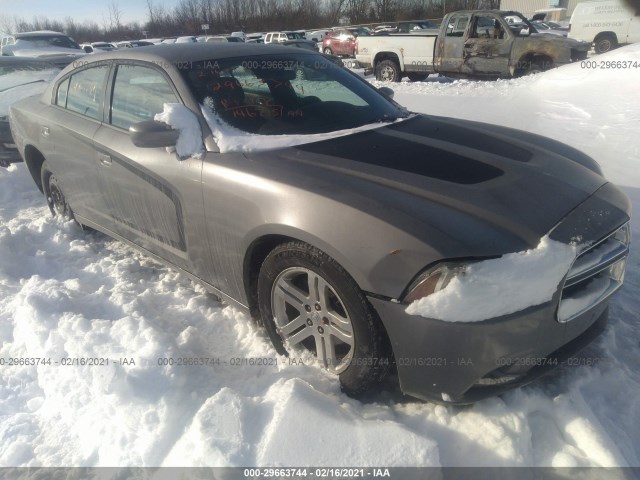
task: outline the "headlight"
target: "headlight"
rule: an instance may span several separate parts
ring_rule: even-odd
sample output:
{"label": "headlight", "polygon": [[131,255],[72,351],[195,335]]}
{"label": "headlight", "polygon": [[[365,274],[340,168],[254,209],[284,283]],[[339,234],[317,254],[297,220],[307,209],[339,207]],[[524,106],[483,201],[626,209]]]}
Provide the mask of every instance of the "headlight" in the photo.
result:
{"label": "headlight", "polygon": [[428,296],[445,288],[452,280],[458,276],[464,275],[466,271],[466,264],[457,264],[446,262],[437,265],[419,275],[409,288],[408,292],[404,298],[404,303],[411,303],[415,301]]}

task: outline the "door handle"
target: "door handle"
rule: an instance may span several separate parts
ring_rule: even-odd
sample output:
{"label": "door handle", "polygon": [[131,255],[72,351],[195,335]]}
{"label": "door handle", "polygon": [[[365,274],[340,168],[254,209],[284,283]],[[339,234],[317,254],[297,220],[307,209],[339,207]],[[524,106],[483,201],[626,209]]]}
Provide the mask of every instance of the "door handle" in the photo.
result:
{"label": "door handle", "polygon": [[464,48],[468,49],[473,47],[475,45],[472,43],[466,43],[468,44],[464,44]]}
{"label": "door handle", "polygon": [[41,135],[46,138],[50,136],[50,132],[49,127],[43,126],[41,129]]}
{"label": "door handle", "polygon": [[112,159],[109,155],[105,154],[99,154],[98,156],[99,160],[102,165],[108,166],[112,164]]}

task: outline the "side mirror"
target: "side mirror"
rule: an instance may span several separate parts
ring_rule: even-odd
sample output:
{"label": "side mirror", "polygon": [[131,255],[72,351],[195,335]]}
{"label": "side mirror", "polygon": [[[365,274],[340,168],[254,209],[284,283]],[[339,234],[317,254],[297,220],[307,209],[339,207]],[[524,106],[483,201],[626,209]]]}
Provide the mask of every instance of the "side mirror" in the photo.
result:
{"label": "side mirror", "polygon": [[82,49],[87,53],[92,53],[93,50],[92,47],[86,46]]}
{"label": "side mirror", "polygon": [[129,130],[133,144],[138,147],[145,148],[170,147],[176,145],[179,136],[179,132],[173,129],[168,125],[164,123],[155,121],[143,121],[130,126]]}
{"label": "side mirror", "polygon": [[525,37],[530,35],[530,32],[528,27],[524,27],[526,28],[522,28],[518,33],[518,37],[519,36]]}
{"label": "side mirror", "polygon": [[394,95],[394,90],[388,87],[380,87],[379,89],[378,87],[379,94],[380,93],[386,97],[390,98],[388,99],[393,99]]}

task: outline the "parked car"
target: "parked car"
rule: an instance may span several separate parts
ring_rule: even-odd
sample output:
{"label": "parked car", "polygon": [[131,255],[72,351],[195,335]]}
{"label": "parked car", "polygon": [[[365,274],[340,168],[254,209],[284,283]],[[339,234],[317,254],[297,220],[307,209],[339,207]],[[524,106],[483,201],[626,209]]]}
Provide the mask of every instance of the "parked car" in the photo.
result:
{"label": "parked car", "polygon": [[379,25],[374,28],[373,31],[374,34],[389,33],[397,33],[398,31],[398,27],[394,25]]}
{"label": "parked car", "polygon": [[86,43],[79,45],[85,53],[98,53],[106,51],[111,51],[117,48],[114,44],[103,42],[95,42],[91,43]]}
{"label": "parked car", "polygon": [[283,31],[281,32],[268,32],[264,37],[264,43],[279,43],[290,40],[305,40],[305,36],[298,32]]}
{"label": "parked car", "polygon": [[555,24],[554,22],[532,21],[531,23],[535,28],[538,33],[544,33],[566,37],[568,36],[568,29],[564,29],[558,28],[560,24]]}
{"label": "parked car", "polygon": [[[402,391],[418,398],[465,404],[531,381],[592,340],[605,326],[609,296],[621,286],[629,241],[629,201],[619,189],[607,182],[595,160],[560,142],[517,130],[461,120],[412,114],[391,100],[389,88],[382,91],[317,53],[277,45],[181,44],[135,51],[125,50],[89,57],[85,65],[65,68],[40,97],[22,100],[11,106],[11,123],[18,149],[52,212],[113,236],[190,276],[215,294],[261,320],[277,352],[284,355],[310,349],[322,366],[339,377],[343,390],[353,396],[375,388],[388,369],[396,367]],[[421,313],[419,306],[455,289],[462,283],[472,290],[455,301],[471,319],[460,319],[443,307],[433,314]],[[519,295],[498,289],[490,305],[508,304],[511,310],[488,310],[476,304],[473,279],[483,286],[494,281]],[[512,260],[527,258],[539,272],[532,277]]]}
{"label": "parked car", "polygon": [[623,0],[597,0],[578,3],[571,17],[569,38],[585,41],[593,44],[596,53],[605,53],[621,45],[640,42],[640,8],[633,8]]}
{"label": "parked car", "polygon": [[538,72],[587,58],[590,47],[588,43],[536,32],[535,27],[518,12],[491,10],[455,11],[445,16],[439,32],[402,35],[360,36],[356,43],[356,58],[366,72],[374,72],[379,81],[400,81],[402,77],[408,76],[410,80],[422,80],[433,72],[451,76],[481,78],[509,78]]}
{"label": "parked car", "polygon": [[314,41],[318,43],[322,42],[322,41],[327,34],[327,33],[331,31],[330,29],[320,29],[322,30],[318,30],[310,31],[305,33],[305,38],[308,40]]}
{"label": "parked car", "polygon": [[229,43],[227,42],[236,43],[244,43],[242,39],[240,37],[227,35],[218,35],[214,36],[211,36],[207,37],[206,42],[224,42]]}
{"label": "parked car", "polygon": [[332,55],[330,54],[349,56],[354,56],[356,40],[359,36],[369,36],[370,32],[363,28],[337,28],[325,36],[322,43],[322,51],[326,54]]}
{"label": "parked car", "polygon": [[397,23],[397,32],[402,33],[409,33],[418,31],[429,30],[438,30],[440,25],[430,20],[416,20],[414,21],[402,21]]}
{"label": "parked car", "polygon": [[197,41],[195,36],[181,36],[176,39],[175,43],[196,43]]}
{"label": "parked car", "polygon": [[154,43],[150,41],[144,40],[133,40],[129,41],[125,41],[119,42],[116,44],[117,48],[133,48],[145,46],[149,46],[154,45]]}
{"label": "parked car", "polygon": [[294,40],[287,40],[279,43],[280,45],[301,48],[317,52],[319,51],[318,44],[314,41],[302,39],[298,39]]}
{"label": "parked car", "polygon": [[14,143],[10,129],[8,114],[9,106],[14,102],[28,96],[40,94],[44,91],[48,82],[52,80],[61,69],[61,66],[45,61],[28,57],[0,56],[0,166],[7,167],[9,164],[22,161]]}
{"label": "parked car", "polygon": [[61,55],[76,55],[84,53],[78,44],[71,38],[61,33],[52,31],[36,31],[32,32],[26,32],[3,36],[0,42],[0,48],[2,56],[24,56]]}
{"label": "parked car", "polygon": [[230,34],[231,37],[235,37],[240,38],[242,42],[245,42],[247,37],[246,38],[246,34],[242,31],[235,31]]}

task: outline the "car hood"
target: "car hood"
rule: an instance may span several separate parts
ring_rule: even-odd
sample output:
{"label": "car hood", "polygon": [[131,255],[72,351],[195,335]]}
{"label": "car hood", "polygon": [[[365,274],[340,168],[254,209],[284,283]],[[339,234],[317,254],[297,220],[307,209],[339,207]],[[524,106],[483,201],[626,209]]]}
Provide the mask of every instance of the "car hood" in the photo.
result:
{"label": "car hood", "polygon": [[546,45],[546,47],[565,48],[581,51],[588,51],[591,47],[590,43],[566,37],[562,35],[554,34],[547,32],[540,32],[536,33],[532,33],[525,37],[516,37],[517,42],[515,43],[526,45],[530,48],[542,47]]}
{"label": "car hood", "polygon": [[13,48],[4,47],[6,50],[11,52],[10,54],[15,56],[36,57],[45,59],[48,57],[57,57],[65,55],[70,56],[79,56],[86,55],[86,52],[80,49],[67,48],[63,47],[50,47],[30,48],[27,46],[12,46]]}
{"label": "car hood", "polygon": [[250,158],[274,164],[274,178],[287,179],[295,169],[306,168],[302,174],[312,178],[304,188],[322,196],[339,195],[340,201],[397,225],[417,236],[426,224],[454,239],[464,236],[464,227],[479,226],[484,230],[491,229],[486,238],[503,239],[496,242],[496,252],[513,251],[534,247],[559,221],[606,183],[596,163],[589,157],[572,148],[552,140],[525,132],[474,122],[447,118],[418,115],[412,118],[376,129],[337,138],[269,152],[255,152],[247,154]]}

